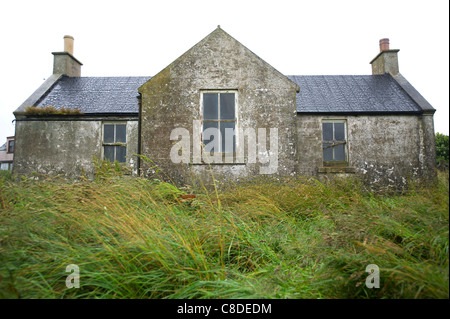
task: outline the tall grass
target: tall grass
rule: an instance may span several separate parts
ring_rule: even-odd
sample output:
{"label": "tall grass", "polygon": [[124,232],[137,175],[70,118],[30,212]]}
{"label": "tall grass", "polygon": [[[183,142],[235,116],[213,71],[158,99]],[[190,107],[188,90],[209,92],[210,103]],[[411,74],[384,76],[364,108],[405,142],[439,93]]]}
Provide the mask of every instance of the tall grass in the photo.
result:
{"label": "tall grass", "polygon": [[[0,180],[0,298],[445,298],[449,298],[448,229],[449,221],[448,174],[440,174],[437,184],[429,187],[412,187],[408,194],[383,196],[367,192],[357,181],[339,180],[327,185],[308,179],[270,180],[242,183],[225,190],[209,193],[187,189],[181,190],[168,183],[104,174],[94,181],[83,180],[73,183],[55,178],[27,179],[17,182],[6,179]],[[367,289],[365,268],[369,263],[380,266],[381,288]],[[65,283],[69,263],[80,267],[80,288],[67,289]],[[185,196],[193,192],[195,196]]]}

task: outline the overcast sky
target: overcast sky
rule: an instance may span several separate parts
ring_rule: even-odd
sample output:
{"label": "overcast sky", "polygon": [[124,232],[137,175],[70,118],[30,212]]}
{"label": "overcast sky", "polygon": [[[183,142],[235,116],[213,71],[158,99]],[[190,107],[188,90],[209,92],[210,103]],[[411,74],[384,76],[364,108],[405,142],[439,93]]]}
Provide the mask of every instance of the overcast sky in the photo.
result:
{"label": "overcast sky", "polygon": [[220,25],[229,34],[285,75],[328,75],[341,74],[352,75],[371,74],[370,61],[379,53],[379,38],[390,38],[390,49],[401,49],[398,53],[400,72],[437,110],[435,114],[435,131],[449,135],[449,0],[388,0],[368,1],[332,0],[286,1],[282,0],[178,1],[165,0],[151,1],[44,0],[34,1],[2,1],[0,3],[0,60],[1,64],[0,91],[0,146],[6,137],[14,135],[13,111],[51,75],[53,66],[53,52],[63,50],[63,35],[71,35],[75,38],[74,56],[83,63],[81,76],[154,76]]}

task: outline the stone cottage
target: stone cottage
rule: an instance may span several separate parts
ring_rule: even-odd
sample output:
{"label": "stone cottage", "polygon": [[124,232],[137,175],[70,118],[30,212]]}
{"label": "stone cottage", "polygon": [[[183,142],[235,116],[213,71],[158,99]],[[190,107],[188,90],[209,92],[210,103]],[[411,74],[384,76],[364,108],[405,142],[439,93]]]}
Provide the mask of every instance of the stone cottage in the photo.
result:
{"label": "stone cottage", "polygon": [[359,176],[373,185],[403,185],[411,178],[433,176],[435,156],[433,114],[435,110],[399,72],[398,51],[390,49],[388,39],[380,39],[380,51],[371,62],[372,75],[315,76],[283,75],[219,27],[154,77],[81,77],[81,63],[73,55],[73,37],[65,36],[64,52],[54,52],[54,73],[14,112],[16,119],[16,136],[14,173],[22,175],[33,172],[65,175],[73,178],[83,174],[94,175],[93,158],[115,161],[129,168],[133,174],[152,175],[158,169],[178,184],[190,184],[193,179],[231,181],[262,174],[282,176],[307,175],[325,179],[335,176]]}

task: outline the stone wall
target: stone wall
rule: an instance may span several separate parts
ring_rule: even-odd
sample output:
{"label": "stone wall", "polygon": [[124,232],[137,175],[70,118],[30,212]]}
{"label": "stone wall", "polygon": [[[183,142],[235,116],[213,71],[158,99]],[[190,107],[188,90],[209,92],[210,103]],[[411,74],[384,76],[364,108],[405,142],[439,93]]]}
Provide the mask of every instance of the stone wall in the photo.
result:
{"label": "stone wall", "polygon": [[[291,81],[219,28],[150,80],[139,89],[142,97],[141,116],[141,152],[155,163],[163,171],[170,175],[171,179],[179,184],[191,183],[198,178],[210,185],[212,176],[219,181],[234,181],[250,176],[261,174],[261,168],[269,164],[261,162],[262,154],[258,151],[256,163],[250,163],[248,156],[249,145],[248,140],[244,138],[244,161],[236,161],[232,164],[212,164],[199,163],[194,160],[194,145],[200,141],[200,137],[195,135],[194,122],[202,119],[200,103],[202,93],[211,90],[231,90],[237,94],[237,129],[250,130],[266,129],[266,149],[270,151],[270,128],[276,128],[278,136],[278,163],[274,174],[291,174],[295,171],[296,131],[296,113],[295,109],[297,85]],[[170,157],[170,151],[177,141],[170,139],[171,132],[176,128],[183,128],[189,132],[189,163],[173,163]],[[142,167],[145,174],[150,176],[154,171],[149,164],[144,162]]]}
{"label": "stone wall", "polygon": [[[433,176],[435,164],[434,145],[434,138],[432,123],[432,116],[404,115],[379,115],[337,116],[299,115],[297,119],[298,133],[298,169],[299,173],[326,179],[336,175],[350,176],[354,174],[360,177],[373,187],[392,188],[404,187],[410,179],[414,179]],[[331,119],[345,120],[347,127],[347,142],[348,166],[344,168],[325,168],[322,159],[322,121]]]}
{"label": "stone wall", "polygon": [[[16,121],[16,132],[15,157],[13,173],[20,175],[28,175],[34,172],[39,174],[60,175],[70,178],[76,178],[84,174],[89,177],[94,177],[94,165],[93,158],[102,159],[102,120],[44,119],[23,120]],[[137,153],[137,141],[138,121],[127,121],[127,147],[128,165],[136,170],[136,159],[133,155]]]}

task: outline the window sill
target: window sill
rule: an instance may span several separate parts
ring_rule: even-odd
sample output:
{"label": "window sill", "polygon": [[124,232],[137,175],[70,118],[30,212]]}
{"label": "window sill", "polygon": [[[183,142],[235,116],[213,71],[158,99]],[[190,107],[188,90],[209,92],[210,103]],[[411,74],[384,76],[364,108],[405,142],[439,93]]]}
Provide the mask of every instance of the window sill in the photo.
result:
{"label": "window sill", "polygon": [[347,167],[349,166],[347,161],[324,161],[323,163],[323,167],[339,167],[339,168],[343,167]]}
{"label": "window sill", "polygon": [[352,167],[333,167],[327,166],[329,167],[318,167],[318,173],[321,174],[340,174],[338,173],[355,174],[356,172],[356,168]]}
{"label": "window sill", "polygon": [[189,163],[189,165],[205,165],[210,166],[208,165],[215,166],[222,166],[239,165],[246,165],[246,163],[245,162],[241,162],[225,163],[226,162],[220,163],[212,163],[200,162],[198,163]]}

